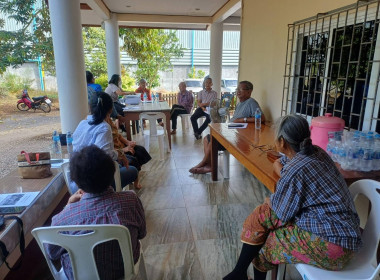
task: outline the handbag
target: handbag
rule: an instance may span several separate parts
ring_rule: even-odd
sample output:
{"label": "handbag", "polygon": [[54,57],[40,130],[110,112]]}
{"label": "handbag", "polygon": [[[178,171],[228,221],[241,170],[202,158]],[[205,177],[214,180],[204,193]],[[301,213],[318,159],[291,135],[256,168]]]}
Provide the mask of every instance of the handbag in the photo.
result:
{"label": "handbag", "polygon": [[48,177],[52,175],[51,169],[50,154],[49,152],[31,153],[27,153],[23,151],[17,156],[18,164],[18,172],[21,177],[25,179],[39,179]]}

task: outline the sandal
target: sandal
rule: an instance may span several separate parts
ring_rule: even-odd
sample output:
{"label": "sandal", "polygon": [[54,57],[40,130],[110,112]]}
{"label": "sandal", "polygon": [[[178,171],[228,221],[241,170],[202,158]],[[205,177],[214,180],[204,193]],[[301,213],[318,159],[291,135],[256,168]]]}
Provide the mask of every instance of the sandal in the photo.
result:
{"label": "sandal", "polygon": [[176,134],[176,131],[174,130],[169,133],[172,135]]}

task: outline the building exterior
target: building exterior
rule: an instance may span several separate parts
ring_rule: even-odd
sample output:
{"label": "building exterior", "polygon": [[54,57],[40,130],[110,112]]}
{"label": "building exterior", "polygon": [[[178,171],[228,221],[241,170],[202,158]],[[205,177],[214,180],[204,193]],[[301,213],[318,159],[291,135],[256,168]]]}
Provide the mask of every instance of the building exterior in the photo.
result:
{"label": "building exterior", "polygon": [[[179,83],[188,77],[191,67],[204,71],[206,75],[209,73],[210,59],[210,31],[194,30],[177,30],[176,32],[179,39],[179,43],[184,50],[184,57],[172,60],[172,71],[161,72],[161,88],[170,91],[177,91]],[[240,31],[224,31],[223,40],[222,77],[237,79],[238,73],[240,38]],[[44,74],[42,68],[41,61],[37,59],[24,64],[18,68],[8,68],[7,71],[21,76],[26,76],[33,80],[32,87],[38,89],[57,90],[57,86],[55,77],[49,76]],[[121,52],[121,64],[129,67],[132,71],[136,69],[136,62],[129,57],[126,52]],[[0,13],[0,17],[5,19],[5,25],[4,30],[10,31],[19,29],[20,27],[14,20],[10,19],[5,15]],[[31,33],[34,28],[30,25]]]}

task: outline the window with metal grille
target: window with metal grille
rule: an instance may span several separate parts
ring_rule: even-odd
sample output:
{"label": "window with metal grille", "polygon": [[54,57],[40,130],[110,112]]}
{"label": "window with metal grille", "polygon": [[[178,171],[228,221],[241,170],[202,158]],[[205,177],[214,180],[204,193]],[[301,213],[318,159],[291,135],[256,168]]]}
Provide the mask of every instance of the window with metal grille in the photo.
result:
{"label": "window with metal grille", "polygon": [[288,38],[281,114],[295,113],[305,116],[309,120],[314,117],[330,113],[345,120],[346,128],[358,130],[372,130],[380,133],[380,113],[379,109],[380,97],[379,79],[380,71],[380,52],[379,25],[380,19],[379,8],[380,0],[374,1],[358,2],[352,5],[291,24],[288,29]]}

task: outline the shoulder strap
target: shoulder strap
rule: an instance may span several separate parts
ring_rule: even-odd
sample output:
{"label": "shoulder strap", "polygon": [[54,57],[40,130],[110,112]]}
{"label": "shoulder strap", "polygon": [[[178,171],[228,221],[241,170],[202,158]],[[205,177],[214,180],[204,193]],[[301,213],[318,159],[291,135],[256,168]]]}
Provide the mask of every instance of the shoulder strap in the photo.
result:
{"label": "shoulder strap", "polygon": [[16,220],[19,225],[21,229],[20,234],[20,239],[19,244],[21,256],[19,263],[11,268],[7,262],[6,259],[9,254],[9,252],[6,247],[4,243],[1,240],[0,243],[0,247],[2,254],[2,260],[6,265],[8,269],[12,271],[15,270],[19,269],[21,267],[22,261],[24,255],[25,245],[25,240],[24,236],[23,223],[21,219],[19,217],[15,216],[8,216],[3,218],[6,220],[10,220],[12,219]]}

